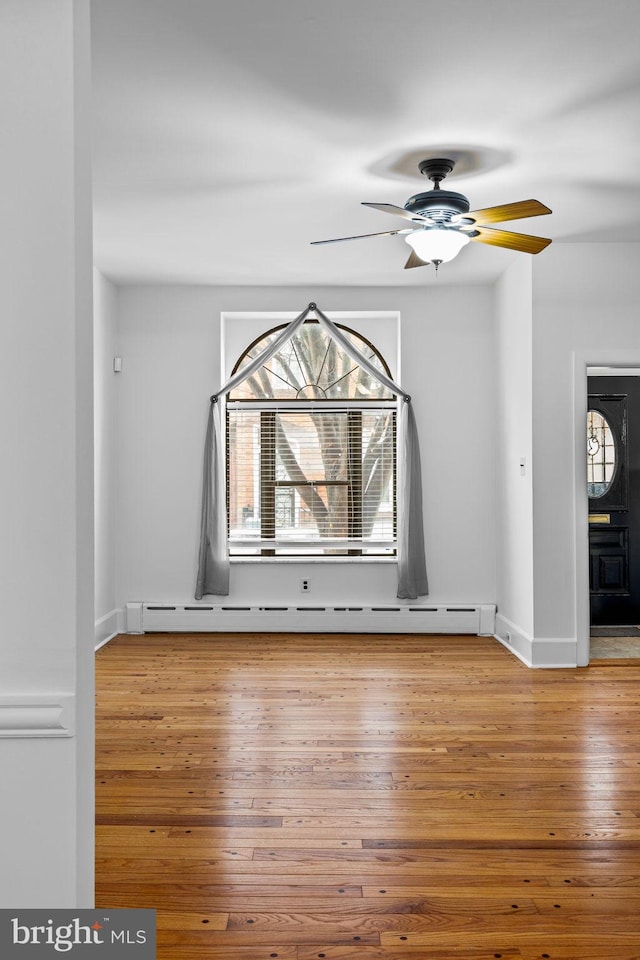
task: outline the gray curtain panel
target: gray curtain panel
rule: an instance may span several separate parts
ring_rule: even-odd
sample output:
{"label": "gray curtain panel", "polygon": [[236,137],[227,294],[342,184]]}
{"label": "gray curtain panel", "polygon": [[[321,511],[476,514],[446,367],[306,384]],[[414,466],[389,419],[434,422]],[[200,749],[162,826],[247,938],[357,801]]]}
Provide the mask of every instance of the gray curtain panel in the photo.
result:
{"label": "gray curtain panel", "polygon": [[218,399],[241,383],[267,362],[293,335],[312,309],[310,305],[291,321],[260,355],[230,378],[217,393],[211,396],[204,453],[199,558],[195,595],[197,601],[205,595],[229,595],[230,566],[228,552],[226,508],[226,473]]}
{"label": "gray curtain panel", "polygon": [[401,412],[402,458],[399,471],[398,522],[398,584],[397,597],[403,599],[413,599],[428,594],[428,585],[425,556],[422,502],[422,481],[419,443],[417,429],[412,404],[404,401]]}
{"label": "gray curtain panel", "polygon": [[425,556],[422,502],[422,483],[420,454],[418,434],[410,396],[397,384],[371,363],[348,339],[344,334],[317,306],[315,310],[318,319],[351,358],[383,385],[402,398],[399,422],[401,459],[399,473],[398,508],[398,583],[397,598],[412,599],[428,594],[428,585]]}
{"label": "gray curtain panel", "polygon": [[211,402],[205,439],[199,561],[195,598],[199,600],[205,594],[228,595],[230,571],[228,556],[224,454],[222,447],[222,435],[218,403]]}
{"label": "gray curtain panel", "polygon": [[423,533],[421,468],[418,435],[409,395],[397,384],[378,369],[346,338],[340,329],[313,303],[289,323],[266,349],[249,364],[240,370],[212,397],[205,441],[199,561],[195,597],[198,601],[206,594],[229,595],[229,566],[226,517],[225,467],[218,399],[241,383],[267,362],[295,333],[311,311],[351,358],[377,380],[400,397],[400,432],[402,453],[400,466],[398,508],[398,599],[415,599],[428,593]]}

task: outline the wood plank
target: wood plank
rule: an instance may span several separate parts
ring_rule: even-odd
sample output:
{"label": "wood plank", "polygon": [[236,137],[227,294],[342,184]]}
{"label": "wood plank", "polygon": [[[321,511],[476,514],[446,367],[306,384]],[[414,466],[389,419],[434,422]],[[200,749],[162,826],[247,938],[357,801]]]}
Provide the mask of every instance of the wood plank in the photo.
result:
{"label": "wood plank", "polygon": [[200,942],[194,944],[184,943],[163,943],[158,945],[158,955],[167,960],[269,960],[269,958],[278,958],[278,960],[298,960],[298,948],[294,945],[272,944],[262,949],[255,946],[219,946],[210,941],[204,945]]}
{"label": "wood plank", "polygon": [[[325,957],[329,960],[364,960],[361,948],[352,945],[338,946],[332,946],[321,945],[310,948],[301,945],[298,949],[298,960],[315,960],[319,957]],[[427,960],[422,946],[414,948],[404,942],[395,949],[387,945],[378,947],[368,946],[365,960]],[[498,954],[488,953],[485,947],[478,948],[468,946],[461,949],[457,948],[438,948],[437,960],[491,960]],[[506,948],[501,951],[499,955],[503,960],[521,960],[523,955],[518,948]],[[539,956],[534,959],[539,960]]]}
{"label": "wood plank", "polygon": [[283,818],[271,816],[222,814],[193,814],[185,812],[178,815],[168,814],[155,810],[151,812],[115,814],[100,814],[96,816],[96,826],[127,826],[131,824],[150,822],[157,826],[181,826],[190,825],[195,827],[200,826],[237,827],[256,829],[281,827]]}
{"label": "wood plank", "polygon": [[174,931],[193,930],[202,931],[205,925],[207,932],[225,930],[228,923],[228,913],[213,913],[210,909],[196,913],[192,911],[161,911],[157,913],[156,927],[157,931],[176,930]]}

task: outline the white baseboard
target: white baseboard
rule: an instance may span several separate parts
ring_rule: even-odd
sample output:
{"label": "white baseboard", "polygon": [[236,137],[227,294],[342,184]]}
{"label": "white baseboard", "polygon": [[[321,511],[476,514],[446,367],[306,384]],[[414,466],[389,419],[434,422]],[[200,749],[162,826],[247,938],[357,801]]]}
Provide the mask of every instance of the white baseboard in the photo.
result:
{"label": "white baseboard", "polygon": [[124,631],[126,620],[124,610],[120,609],[113,609],[95,621],[94,646],[96,651],[119,633]]}
{"label": "white baseboard", "polygon": [[94,652],[96,652],[100,649],[107,644],[117,636],[124,631],[117,630],[103,639],[98,643],[94,646]]}
{"label": "white baseboard", "polygon": [[577,643],[575,638],[535,638],[520,628],[502,614],[497,613],[495,619],[495,638],[527,666],[533,668],[577,668]]}

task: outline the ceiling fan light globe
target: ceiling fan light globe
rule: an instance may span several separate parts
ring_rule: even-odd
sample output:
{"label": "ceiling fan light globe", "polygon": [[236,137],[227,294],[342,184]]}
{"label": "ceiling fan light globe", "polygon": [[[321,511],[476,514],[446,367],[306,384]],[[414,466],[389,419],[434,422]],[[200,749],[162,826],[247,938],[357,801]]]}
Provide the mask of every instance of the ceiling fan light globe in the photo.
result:
{"label": "ceiling fan light globe", "polygon": [[412,232],[405,237],[406,242],[412,247],[418,257],[425,262],[450,262],[470,240],[468,236],[456,230],[431,228],[433,229],[420,229]]}

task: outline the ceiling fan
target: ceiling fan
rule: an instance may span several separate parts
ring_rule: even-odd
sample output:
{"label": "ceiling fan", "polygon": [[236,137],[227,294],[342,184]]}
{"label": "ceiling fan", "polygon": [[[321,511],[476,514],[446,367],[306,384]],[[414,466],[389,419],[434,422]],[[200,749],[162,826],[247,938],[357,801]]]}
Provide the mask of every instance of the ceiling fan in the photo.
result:
{"label": "ceiling fan", "polygon": [[426,159],[419,164],[420,173],[428,177],[435,184],[430,191],[414,195],[401,207],[386,203],[363,203],[363,205],[413,221],[414,227],[320,241],[312,241],[312,244],[334,243],[376,236],[404,235],[406,241],[413,249],[405,265],[405,269],[421,266],[432,263],[437,271],[440,264],[452,260],[469,241],[475,241],[536,255],[551,243],[550,239],[493,228],[486,225],[552,213],[550,209],[538,201],[533,199],[470,211],[468,198],[459,193],[442,190],[440,184],[455,166],[455,162],[448,159]]}

